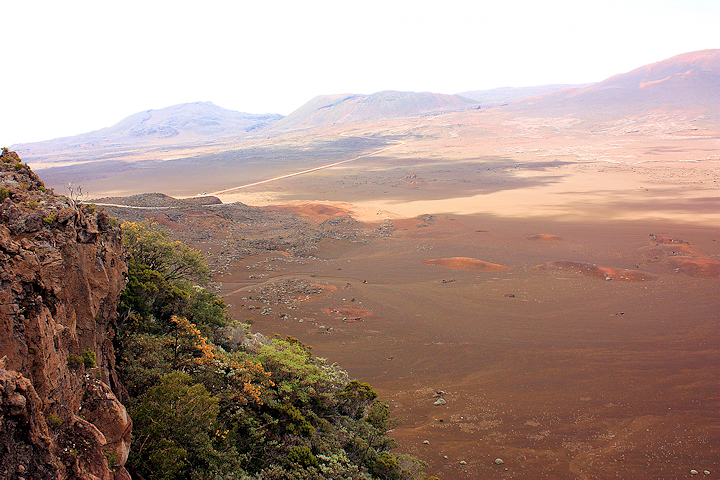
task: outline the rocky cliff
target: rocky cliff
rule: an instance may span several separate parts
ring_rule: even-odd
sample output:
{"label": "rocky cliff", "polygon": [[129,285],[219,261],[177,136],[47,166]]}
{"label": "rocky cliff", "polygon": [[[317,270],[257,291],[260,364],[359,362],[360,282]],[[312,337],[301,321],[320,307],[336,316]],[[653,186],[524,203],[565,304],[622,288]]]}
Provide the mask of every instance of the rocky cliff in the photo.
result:
{"label": "rocky cliff", "polygon": [[16,154],[3,149],[0,161],[0,478],[88,478],[109,479],[130,478],[123,466],[128,456],[132,423],[122,403],[123,389],[118,380],[112,343],[118,299],[125,283],[126,267],[117,223],[104,212],[80,203],[77,191],[68,198],[53,194]]}

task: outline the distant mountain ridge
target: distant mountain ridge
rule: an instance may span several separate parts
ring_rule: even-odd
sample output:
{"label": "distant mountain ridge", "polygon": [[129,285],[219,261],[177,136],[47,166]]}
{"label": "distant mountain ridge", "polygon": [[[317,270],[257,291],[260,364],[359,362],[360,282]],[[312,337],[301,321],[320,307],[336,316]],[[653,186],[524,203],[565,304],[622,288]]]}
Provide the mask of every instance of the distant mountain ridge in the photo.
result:
{"label": "distant mountain ridge", "polygon": [[275,124],[272,129],[286,129],[307,128],[352,122],[364,122],[406,117],[430,113],[439,113],[445,111],[454,111],[478,107],[477,101],[459,96],[424,92],[418,93],[414,92],[382,91],[369,95],[355,94],[324,95],[316,97]]}
{"label": "distant mountain ridge", "polygon": [[74,136],[54,139],[35,143],[14,145],[13,149],[28,158],[34,160],[43,159],[47,156],[69,155],[71,157],[80,152],[91,150],[102,153],[140,146],[172,145],[211,141],[222,138],[246,136],[270,126],[283,116],[278,114],[251,114],[225,109],[210,102],[197,102],[176,105],[156,110],[147,110],[129,116],[112,126]]}
{"label": "distant mountain ridge", "polygon": [[485,90],[480,90],[461,92],[456,95],[467,98],[477,101],[483,107],[489,107],[506,105],[519,100],[561,90],[572,88],[585,88],[594,84],[588,83],[586,84],[554,84],[525,87],[504,87]]}
{"label": "distant mountain ridge", "polygon": [[705,114],[716,117],[720,116],[720,48],[687,53],[641,67],[626,73],[615,75],[603,81],[582,89],[575,88],[548,93],[538,97],[521,100],[512,108],[540,111],[550,114],[572,113],[580,115],[596,114],[618,116],[656,111],[674,112],[681,111],[698,114]]}
{"label": "distant mountain ridge", "polygon": [[196,102],[172,106],[158,110],[149,110],[132,115],[106,130],[110,132],[125,133],[131,137],[152,136],[160,139],[172,137],[185,133],[191,133],[198,136],[204,136],[222,134],[237,134],[241,132],[249,132],[263,128],[274,123],[283,116],[278,114],[255,114],[243,113],[218,107],[211,102]]}
{"label": "distant mountain ridge", "polygon": [[67,163],[143,157],[152,160],[179,158],[185,153],[174,154],[179,150],[227,142],[252,136],[274,135],[293,130],[323,127],[353,122],[375,122],[424,115],[430,115],[489,107],[496,107],[511,116],[557,116],[596,117],[601,120],[653,112],[670,113],[684,112],[720,120],[720,49],[686,53],[611,77],[599,83],[583,85],[566,85],[562,84],[463,92],[455,95],[421,92],[383,91],[371,94],[348,94],[322,95],[314,98],[287,116],[275,114],[256,115],[224,109],[209,102],[186,103],[157,110],[148,110],[134,114],[109,127],[79,135],[40,142],[12,146],[22,157],[33,163],[36,169]]}

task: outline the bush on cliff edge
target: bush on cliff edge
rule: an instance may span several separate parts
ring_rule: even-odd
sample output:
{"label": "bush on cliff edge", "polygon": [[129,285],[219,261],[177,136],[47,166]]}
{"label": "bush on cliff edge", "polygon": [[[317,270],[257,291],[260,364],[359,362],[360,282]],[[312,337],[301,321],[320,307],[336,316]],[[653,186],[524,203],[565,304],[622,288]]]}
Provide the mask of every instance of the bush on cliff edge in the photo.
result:
{"label": "bush on cliff edge", "polygon": [[268,341],[245,328],[249,341],[226,350],[210,340],[218,328],[234,325],[221,298],[197,285],[207,281],[208,269],[201,254],[174,240],[152,224],[123,224],[123,237],[130,253],[128,286],[121,300],[117,342],[118,367],[130,395],[129,410],[134,420],[133,442],[127,467],[147,479],[196,478],[295,479],[424,479],[423,463],[413,457],[391,453],[394,443],[386,434],[395,425],[386,406],[368,384],[349,380],[347,372],[311,354],[310,348],[293,338]]}

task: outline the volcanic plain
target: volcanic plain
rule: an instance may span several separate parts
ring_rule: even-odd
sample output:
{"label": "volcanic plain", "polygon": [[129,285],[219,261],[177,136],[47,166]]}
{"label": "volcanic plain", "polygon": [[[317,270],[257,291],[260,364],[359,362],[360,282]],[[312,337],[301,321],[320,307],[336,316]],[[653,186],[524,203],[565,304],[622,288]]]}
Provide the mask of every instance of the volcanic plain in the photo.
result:
{"label": "volcanic plain", "polygon": [[[211,287],[223,295],[236,319],[251,321],[256,332],[293,336],[314,347],[314,353],[341,365],[353,377],[372,384],[402,423],[392,432],[402,450],[429,462],[428,472],[444,480],[491,478],[689,478],[692,469],[715,479],[720,471],[720,121],[717,115],[717,80],[711,80],[705,104],[632,109],[621,101],[612,115],[607,103],[587,103],[573,112],[542,107],[474,108],[374,121],[349,122],[291,131],[271,130],[255,137],[122,154],[38,171],[47,184],[60,192],[68,180],[80,185],[115,216],[127,219],[151,218],[206,253],[214,271]],[[702,66],[692,70],[679,60],[673,74],[666,65],[644,67],[623,78],[638,78],[635,92],[646,106],[652,89],[674,99],[672,82],[698,81],[720,64],[718,51],[687,57]],[[578,94],[541,98],[535,103],[558,105],[589,98],[593,86]],[[131,197],[149,191],[192,200],[176,201],[160,195]],[[602,98],[621,90],[608,83]]]}
{"label": "volcanic plain", "polygon": [[[714,469],[720,461],[720,235],[718,131],[656,122],[651,132],[584,131],[571,122],[524,119],[510,122],[487,115],[451,114],[394,122],[392,136],[382,135],[389,125],[305,132],[301,144],[290,138],[277,159],[267,149],[267,169],[253,163],[251,173],[232,170],[232,151],[186,161],[188,171],[165,176],[163,164],[140,170],[125,192],[162,191],[182,198],[205,191],[222,200],[222,205],[133,209],[109,207],[115,215],[128,218],[152,217],[207,253],[215,268],[213,286],[226,298],[236,319],[252,319],[254,329],[267,334],[292,335],[313,346],[316,354],[344,366],[353,377],[372,383],[402,422],[393,432],[402,450],[427,460],[430,472],[444,479],[507,478],[679,478],[692,469]],[[346,163],[260,183],[293,172],[280,164],[301,156],[313,157],[310,168]],[[88,182],[90,191],[99,192],[108,178]],[[110,204],[128,201],[116,198],[97,201]],[[208,188],[198,170],[208,171]]]}

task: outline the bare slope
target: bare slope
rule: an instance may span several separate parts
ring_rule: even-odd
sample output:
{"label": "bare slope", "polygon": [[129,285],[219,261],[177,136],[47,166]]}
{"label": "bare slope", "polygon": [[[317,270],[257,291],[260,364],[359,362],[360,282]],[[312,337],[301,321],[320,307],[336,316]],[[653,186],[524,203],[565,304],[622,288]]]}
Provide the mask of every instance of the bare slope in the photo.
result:
{"label": "bare slope", "polygon": [[541,111],[546,115],[552,113],[602,114],[606,116],[620,116],[629,114],[646,113],[653,111],[697,113],[717,116],[720,111],[720,50],[716,49],[686,53],[655,63],[638,68],[630,72],[613,76],[601,82],[582,89],[563,90],[518,102],[517,109]]}
{"label": "bare slope", "polygon": [[148,110],[131,115],[110,127],[74,136],[27,144],[13,146],[22,156],[32,162],[52,160],[81,160],[91,156],[97,157],[108,153],[142,147],[206,143],[230,137],[242,137],[263,129],[283,117],[278,114],[252,114],[239,112],[222,108],[210,102],[197,102],[176,105],[157,110]]}
{"label": "bare slope", "polygon": [[[36,170],[45,169],[50,186],[61,186],[69,181],[87,186],[92,182],[94,194],[137,193],[157,188],[149,183],[164,182],[163,191],[181,196],[186,188],[175,189],[175,184],[191,184],[191,192],[217,190],[315,167],[317,145],[335,144],[342,149],[351,124],[358,126],[354,142],[369,141],[368,131],[379,132],[376,140],[392,131],[393,142],[404,129],[405,141],[423,144],[421,148],[434,158],[438,154],[437,145],[428,150],[429,143],[446,136],[445,146],[456,145],[466,151],[470,158],[477,158],[477,152],[469,152],[489,136],[529,135],[535,139],[542,128],[559,134],[572,126],[574,138],[582,131],[590,135],[606,132],[614,136],[640,132],[662,135],[679,133],[707,140],[716,135],[720,114],[720,50],[705,50],[681,55],[619,75],[585,88],[563,89],[493,109],[478,109],[482,105],[458,95],[388,91],[367,95],[346,94],[317,97],[290,115],[278,121],[279,115],[256,116],[229,111],[208,103],[187,104],[135,114],[114,126],[74,137],[21,145],[17,149]],[[225,170],[203,169],[203,178],[197,178],[197,168],[187,162],[206,160],[208,155],[221,160]],[[462,131],[448,131],[439,123],[429,128],[425,123],[446,112]],[[258,159],[258,148],[277,160],[272,167],[283,165],[280,171],[266,172],[266,161]],[[145,169],[138,185],[128,180],[127,170]],[[161,170],[148,171],[139,161],[164,164]],[[352,152],[328,152],[334,161],[357,151],[353,146]],[[704,148],[688,158],[709,158],[710,153]],[[516,90],[512,95],[526,95],[541,87]],[[544,155],[556,155],[568,151],[551,149]],[[175,174],[182,168],[187,168],[178,181]],[[208,175],[215,175],[219,181],[208,182]],[[313,133],[297,131],[314,127]],[[64,167],[52,173],[49,167]]]}
{"label": "bare slope", "polygon": [[594,84],[552,84],[526,87],[504,87],[485,90],[476,90],[457,93],[458,96],[471,99],[480,103],[482,107],[489,107],[506,105],[524,99],[566,89],[584,89]]}
{"label": "bare slope", "polygon": [[365,122],[414,116],[432,112],[436,113],[477,107],[476,101],[456,95],[448,95],[425,92],[419,93],[414,92],[384,91],[369,95],[351,94],[328,95],[318,96],[275,124],[274,129],[285,129],[308,128],[351,122]]}
{"label": "bare slope", "polygon": [[[266,334],[289,335],[315,347],[314,352],[346,367],[353,378],[371,383],[403,422],[392,431],[401,452],[418,455],[430,464],[428,472],[443,480],[530,479],[691,478],[690,469],[714,471],[720,457],[720,410],[717,389],[720,359],[718,276],[709,268],[720,252],[715,227],[685,226],[664,221],[608,222],[592,214],[578,221],[444,214],[389,220],[372,212],[369,224],[343,215],[342,205],[312,203],[274,206],[270,209],[231,204],[182,209],[115,209],[130,221],[146,214],[204,252],[210,252],[214,283],[237,319],[253,319],[253,328]],[[337,175],[345,193],[359,178]],[[390,176],[391,161],[381,169],[365,168]],[[333,178],[324,176],[315,180],[326,188]]]}

